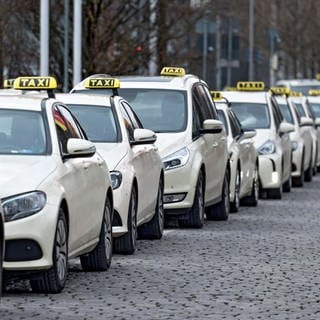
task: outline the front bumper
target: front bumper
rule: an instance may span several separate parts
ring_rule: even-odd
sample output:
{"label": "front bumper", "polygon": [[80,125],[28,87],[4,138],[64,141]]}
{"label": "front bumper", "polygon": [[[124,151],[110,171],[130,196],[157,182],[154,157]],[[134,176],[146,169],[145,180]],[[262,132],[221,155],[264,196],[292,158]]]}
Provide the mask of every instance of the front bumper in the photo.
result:
{"label": "front bumper", "polygon": [[53,263],[52,260],[53,246],[56,228],[58,212],[57,206],[46,204],[45,208],[41,211],[31,216],[21,219],[5,223],[5,237],[7,248],[11,250],[6,252],[3,267],[7,270],[36,270],[47,269],[51,267]]}
{"label": "front bumper", "polygon": [[279,154],[275,153],[274,154],[266,155],[259,155],[259,176],[262,189],[272,189],[279,188],[282,184],[281,180],[282,174],[282,170],[281,157]]}

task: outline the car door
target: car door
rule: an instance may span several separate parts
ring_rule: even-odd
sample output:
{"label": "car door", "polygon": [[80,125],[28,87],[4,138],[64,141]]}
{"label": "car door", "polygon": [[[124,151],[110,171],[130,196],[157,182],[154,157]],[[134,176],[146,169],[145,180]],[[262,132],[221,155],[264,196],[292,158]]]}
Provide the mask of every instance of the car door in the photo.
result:
{"label": "car door", "polygon": [[[131,145],[132,161],[138,185],[138,203],[137,222],[147,219],[150,215],[154,213],[155,205],[155,200],[157,195],[160,175],[159,164],[159,157],[157,147],[152,144],[140,144],[138,145]],[[143,127],[127,102],[121,101],[120,109],[123,117],[126,122],[126,126],[128,135],[130,141],[134,141],[133,131],[136,129]]]}
{"label": "car door", "polygon": [[[225,132],[222,129],[222,132],[217,134],[200,134],[194,141],[194,143],[198,144],[202,155],[206,170],[206,180],[205,201],[210,202],[216,199],[220,196],[224,179],[227,151],[227,144]],[[219,120],[217,113],[208,89],[202,83],[196,83],[192,89],[193,113],[200,123],[200,128],[202,128],[204,119],[214,119]]]}
{"label": "car door", "polygon": [[[98,236],[100,231],[102,215],[107,189],[106,191],[107,172],[103,172],[102,167],[104,164],[102,159],[97,153],[93,156],[84,158],[69,158],[63,161],[60,172],[60,181],[66,196],[69,214],[69,254],[87,244]],[[57,138],[60,146],[62,158],[67,152],[67,143],[69,138],[85,138],[80,128],[69,111],[61,105],[55,105],[53,108],[53,114],[55,122],[57,134]]]}

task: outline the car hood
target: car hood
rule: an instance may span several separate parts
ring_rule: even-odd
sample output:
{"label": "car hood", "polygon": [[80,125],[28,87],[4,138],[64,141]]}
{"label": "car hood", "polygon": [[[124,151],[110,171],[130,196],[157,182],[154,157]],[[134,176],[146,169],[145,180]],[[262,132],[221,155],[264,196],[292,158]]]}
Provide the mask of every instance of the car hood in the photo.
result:
{"label": "car hood", "polygon": [[256,137],[255,135],[252,139],[254,143],[255,148],[257,149],[261,147],[267,140],[275,140],[275,138],[272,130],[270,129],[256,129]]}
{"label": "car hood", "polygon": [[0,198],[2,198],[20,193],[36,190],[44,179],[50,175],[56,169],[56,164],[52,156],[42,156],[0,155]]}
{"label": "car hood", "polygon": [[95,143],[98,152],[103,158],[106,162],[110,171],[115,170],[120,161],[124,158],[128,151],[127,152],[127,147],[128,146],[123,143]]}
{"label": "car hood", "polygon": [[181,133],[157,133],[157,139],[155,144],[158,147],[161,158],[163,158],[180,149],[186,146],[187,143],[185,131]]}

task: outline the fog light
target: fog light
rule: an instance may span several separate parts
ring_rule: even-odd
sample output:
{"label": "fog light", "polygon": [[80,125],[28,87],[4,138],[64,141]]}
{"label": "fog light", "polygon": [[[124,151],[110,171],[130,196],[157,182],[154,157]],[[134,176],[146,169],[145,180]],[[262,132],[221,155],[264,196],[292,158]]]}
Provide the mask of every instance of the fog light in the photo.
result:
{"label": "fog light", "polygon": [[179,202],[184,200],[186,196],[186,193],[180,193],[178,194],[165,194],[164,197],[164,203],[172,203]]}

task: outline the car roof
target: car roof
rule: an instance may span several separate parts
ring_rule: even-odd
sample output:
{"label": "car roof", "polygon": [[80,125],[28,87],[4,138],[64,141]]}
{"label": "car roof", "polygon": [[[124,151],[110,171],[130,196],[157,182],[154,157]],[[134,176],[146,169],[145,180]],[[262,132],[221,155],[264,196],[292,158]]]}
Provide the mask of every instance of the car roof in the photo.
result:
{"label": "car roof", "polygon": [[239,102],[260,103],[266,103],[267,101],[266,99],[267,95],[270,95],[270,93],[265,91],[258,91],[260,92],[254,91],[249,91],[251,92],[245,91],[226,91],[222,92],[223,97],[227,98],[229,102]]}
{"label": "car roof", "polygon": [[25,110],[40,111],[41,109],[41,104],[44,99],[48,99],[50,99],[46,96],[40,94],[32,95],[23,95],[19,94],[17,95],[13,95],[9,94],[11,95],[0,95],[0,109],[8,108]]}
{"label": "car roof", "polygon": [[111,105],[110,100],[110,96],[108,96],[101,94],[97,94],[91,95],[93,94],[77,93],[59,93],[61,94],[56,94],[56,99],[61,101],[66,104],[77,104],[100,105],[108,107],[112,106]]}
{"label": "car roof", "polygon": [[289,85],[295,86],[300,85],[298,86],[316,85],[320,85],[320,81],[319,81],[315,79],[283,79],[285,80],[280,80],[276,82],[276,85],[284,85],[291,86]]}

